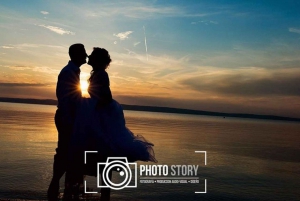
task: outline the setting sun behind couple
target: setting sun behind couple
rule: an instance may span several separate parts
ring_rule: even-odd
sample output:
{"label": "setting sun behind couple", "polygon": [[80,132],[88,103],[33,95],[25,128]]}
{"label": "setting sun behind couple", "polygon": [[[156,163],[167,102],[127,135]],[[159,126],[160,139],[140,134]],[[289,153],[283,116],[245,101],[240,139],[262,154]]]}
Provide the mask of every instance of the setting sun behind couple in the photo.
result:
{"label": "setting sun behind couple", "polygon": [[87,80],[83,79],[81,79],[80,82],[80,86],[79,86],[81,90],[83,98],[84,97],[89,97],[88,90],[89,84]]}

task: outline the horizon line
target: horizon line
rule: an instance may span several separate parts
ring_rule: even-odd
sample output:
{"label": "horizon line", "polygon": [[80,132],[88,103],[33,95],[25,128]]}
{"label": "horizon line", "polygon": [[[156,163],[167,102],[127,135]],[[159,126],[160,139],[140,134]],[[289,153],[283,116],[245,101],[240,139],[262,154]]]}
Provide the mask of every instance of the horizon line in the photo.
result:
{"label": "horizon line", "polygon": [[[213,116],[219,116],[224,118],[227,117],[243,118],[254,119],[278,120],[289,121],[293,121],[300,122],[300,118],[293,117],[289,117],[273,115],[254,114],[244,113],[231,113],[219,112],[200,110],[182,108],[178,108],[161,106],[137,105],[132,105],[119,103],[123,106],[124,110],[144,111],[153,112],[171,113],[182,114],[198,115]],[[18,98],[4,97],[0,97],[0,102],[20,103],[31,104],[53,105],[57,105],[57,100],[53,99],[46,99],[24,98]]]}

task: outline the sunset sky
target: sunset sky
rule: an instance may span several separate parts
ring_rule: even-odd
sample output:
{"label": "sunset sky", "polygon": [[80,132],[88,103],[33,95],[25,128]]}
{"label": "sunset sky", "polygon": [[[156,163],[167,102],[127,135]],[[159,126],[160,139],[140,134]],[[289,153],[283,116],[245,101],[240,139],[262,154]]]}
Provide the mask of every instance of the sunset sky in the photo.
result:
{"label": "sunset sky", "polygon": [[[0,97],[9,97],[55,99],[55,89],[58,73],[68,62],[68,47],[74,43],[83,43],[89,55],[94,47],[102,47],[108,50],[113,61],[107,71],[110,77],[112,93],[115,99],[124,104],[149,105],[227,112],[269,114],[294,117],[300,117],[300,2],[289,0],[280,1],[268,0],[254,0],[248,1],[230,0],[150,1],[102,1],[98,0],[82,1],[77,0],[67,1],[52,0],[46,1],[36,0],[26,1],[0,0]],[[82,71],[81,78],[82,82],[88,79],[91,68],[86,64],[81,67]]]}

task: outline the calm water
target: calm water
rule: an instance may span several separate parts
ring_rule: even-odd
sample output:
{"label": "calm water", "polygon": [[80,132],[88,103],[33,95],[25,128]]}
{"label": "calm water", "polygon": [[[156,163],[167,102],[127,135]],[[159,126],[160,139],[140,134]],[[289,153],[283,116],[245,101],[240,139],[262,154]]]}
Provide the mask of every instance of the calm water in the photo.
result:
{"label": "calm water", "polygon": [[[198,172],[200,179],[200,184],[139,184],[137,189],[124,189],[120,191],[112,191],[112,200],[245,200],[300,200],[299,188],[300,184],[300,149],[299,145],[300,139],[300,124],[276,121],[254,120],[187,115],[129,111],[125,111],[127,125],[135,134],[141,134],[155,145],[155,154],[160,164],[196,164],[200,165]],[[46,199],[46,192],[51,176],[54,151],[56,147],[57,134],[53,119],[55,106],[32,105],[28,104],[0,103],[0,198]],[[207,166],[203,165],[204,157],[193,152],[197,150],[208,151]],[[207,179],[207,194],[194,194],[194,192],[205,190],[202,180]],[[93,182],[95,178],[90,178],[89,182]]]}

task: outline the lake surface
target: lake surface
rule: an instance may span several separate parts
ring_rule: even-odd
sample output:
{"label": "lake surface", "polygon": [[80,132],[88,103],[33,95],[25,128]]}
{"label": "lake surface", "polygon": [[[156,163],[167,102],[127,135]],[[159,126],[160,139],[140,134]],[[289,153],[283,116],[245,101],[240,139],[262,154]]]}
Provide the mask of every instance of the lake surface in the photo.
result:
{"label": "lake surface", "polygon": [[[291,122],[229,118],[160,113],[129,111],[124,111],[128,127],[136,134],[140,134],[155,144],[154,151],[159,164],[171,165],[176,164],[187,164],[199,165],[198,174],[200,184],[138,184],[137,188],[128,188],[118,191],[112,191],[112,200],[229,200],[300,200],[300,156],[300,124]],[[56,108],[55,106],[7,103],[0,103],[0,198],[21,199],[46,199],[46,193],[52,174],[52,166],[57,140],[57,133],[53,118]],[[204,158],[202,154],[196,154],[195,150],[202,151],[207,151],[207,166],[204,165]],[[195,194],[194,191],[204,191],[204,179],[207,179],[207,194]],[[89,183],[93,183],[96,179],[88,177]],[[153,163],[137,163],[142,164],[155,164]]]}

